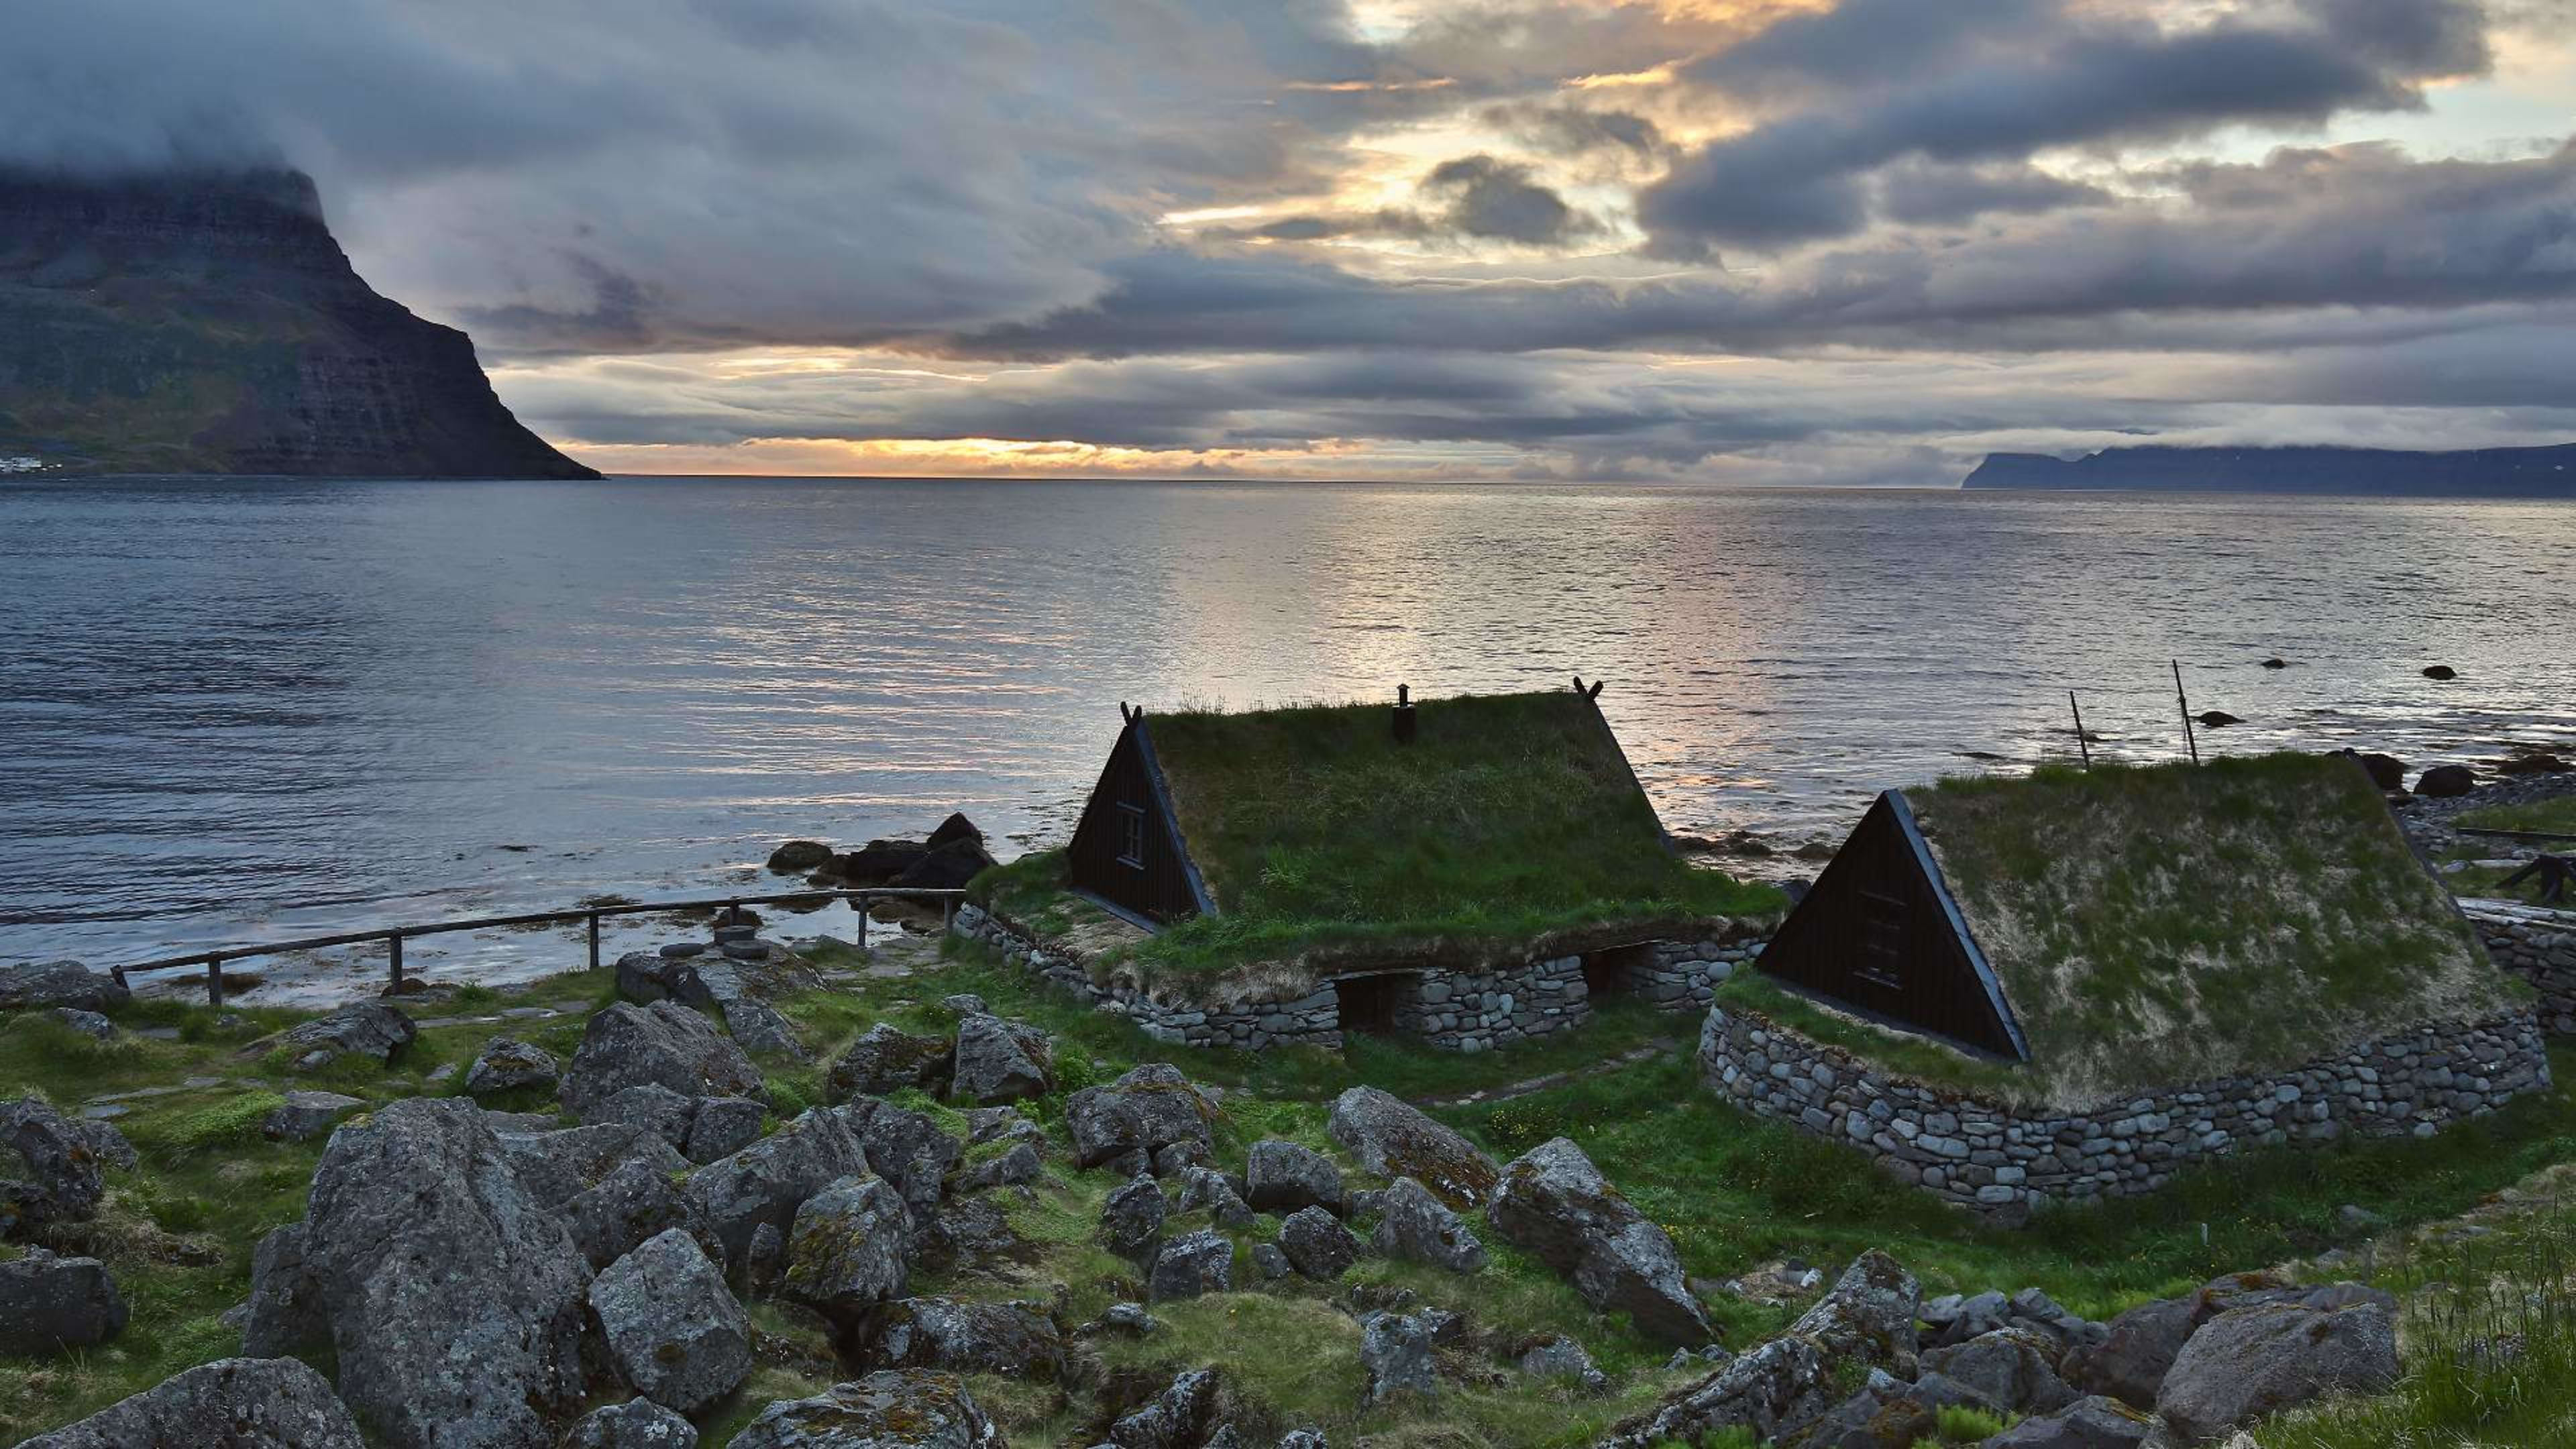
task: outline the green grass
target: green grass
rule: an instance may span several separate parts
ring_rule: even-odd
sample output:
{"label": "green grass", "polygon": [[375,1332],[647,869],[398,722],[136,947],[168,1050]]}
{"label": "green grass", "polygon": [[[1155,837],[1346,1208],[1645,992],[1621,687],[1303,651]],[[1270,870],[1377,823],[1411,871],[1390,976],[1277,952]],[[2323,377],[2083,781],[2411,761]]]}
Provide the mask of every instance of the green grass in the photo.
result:
{"label": "green grass", "polygon": [[2029,1078],[2020,1066],[1960,1052],[1915,1033],[1886,1028],[1826,1008],[1807,997],[1792,992],[1757,971],[1741,971],[1716,987],[1712,1004],[1733,1011],[1744,1011],[1767,1019],[1818,1042],[1838,1047],[1889,1073],[1922,1082],[1999,1096],[2012,1096],[2025,1088]]}
{"label": "green grass", "polygon": [[2576,834],[2576,794],[2534,802],[2486,807],[2462,812],[2453,823],[2477,828]]}
{"label": "green grass", "polygon": [[[2164,1194],[2042,1214],[2021,1232],[1993,1227],[1893,1185],[1856,1154],[1723,1105],[1675,1053],[1511,1100],[1434,1110],[1505,1157],[1557,1135],[1573,1137],[1632,1201],[1672,1234],[1690,1275],[1719,1280],[1787,1255],[1835,1269],[1866,1248],[1883,1247],[1920,1276],[1927,1293],[2035,1286],[2095,1317],[2232,1272],[2342,1245],[2335,1209],[2356,1203],[2399,1227],[2461,1212],[2544,1165],[2576,1159],[2576,1100],[2556,1089],[2435,1137],[2246,1156],[2182,1175]],[[1271,1433],[1312,1422],[1334,1438],[1419,1449],[1573,1449],[1692,1377],[1624,1319],[1593,1312],[1559,1276],[1484,1231],[1492,1266],[1474,1279],[1369,1258],[1334,1288],[1294,1281],[1153,1310],[1168,1326],[1148,1340],[1103,1344],[1111,1369],[1147,1373],[1218,1363],[1248,1404],[1243,1422]],[[1455,1094],[1586,1063],[1602,1042],[1687,1033],[1691,1019],[1617,1010],[1567,1043],[1465,1057],[1370,1041],[1350,1053],[1175,1051],[971,949],[906,978],[871,978],[781,1003],[815,1050],[816,1068],[769,1074],[773,1096],[820,1101],[823,1063],[878,1020],[923,1032],[954,1027],[940,997],[966,990],[1055,1034],[1061,1071],[1053,1093],[1023,1107],[1057,1142],[1035,1190],[996,1197],[1034,1257],[1024,1264],[920,1274],[912,1290],[988,1300],[1062,1294],[1074,1322],[1140,1290],[1134,1267],[1099,1248],[1095,1231],[1112,1176],[1069,1169],[1062,1122],[1065,1097],[1144,1061],[1169,1060],[1225,1092],[1215,1126],[1220,1165],[1239,1169],[1252,1143],[1276,1135],[1327,1151],[1363,1181],[1323,1129],[1332,1096],[1354,1081]],[[133,1042],[90,1058],[118,1084],[214,1075],[218,1085],[141,1100],[121,1122],[143,1157],[137,1170],[113,1173],[103,1214],[78,1245],[105,1256],[136,1313],[124,1336],[74,1357],[0,1359],[0,1442],[71,1420],[187,1367],[238,1351],[214,1317],[246,1294],[251,1248],[270,1227],[298,1218],[322,1143],[271,1144],[255,1134],[267,1094],[288,1085],[239,1055],[250,1029],[216,1028],[205,1010],[138,1003],[125,1018],[178,1026],[197,1040]],[[1517,1377],[1478,1357],[1437,1401],[1360,1409],[1356,1327],[1341,1299],[1407,1289],[1421,1301],[1464,1311],[1488,1344],[1561,1331],[1580,1339],[1613,1382],[1603,1398]],[[704,1416],[705,1443],[719,1447],[770,1400],[815,1394],[841,1376],[815,1323],[779,1305],[753,1305],[761,1363],[752,1383]],[[425,1063],[464,1060],[497,1029],[568,1050],[577,1019],[439,1028],[422,1034],[421,1059],[352,1074],[346,1088],[374,1103],[425,1090]],[[978,1382],[977,1395],[1019,1446],[1090,1441],[1100,1427],[1045,1386]],[[50,1051],[52,1034],[21,1019],[0,1029],[0,1097],[35,1089],[69,1106],[100,1089]],[[1711,1294],[1711,1315],[1738,1349],[1780,1330],[1795,1311]],[[607,983],[573,976],[499,994],[483,1006],[595,996]],[[1276,1231],[1269,1221],[1233,1236],[1240,1252]],[[960,1120],[946,1105],[905,1097],[954,1129]],[[2561,1080],[2576,1079],[2576,1050],[2554,1061]],[[1174,1233],[1206,1225],[1196,1214],[1174,1220]]]}
{"label": "green grass", "polygon": [[2374,1277],[2402,1297],[2401,1380],[2389,1394],[2335,1400],[2258,1425],[2254,1432],[2260,1449],[2374,1449],[2394,1445],[2512,1445],[2527,1449],[2569,1449],[2576,1444],[2576,1281],[2576,1218],[2563,1204],[2486,1236],[2417,1249]]}
{"label": "green grass", "polygon": [[[1570,691],[1420,701],[1416,743],[1394,743],[1384,705],[1311,706],[1242,713],[1190,711],[1150,716],[1148,727],[1190,855],[1220,910],[1177,923],[1121,953],[1117,961],[1148,981],[1211,976],[1254,963],[1413,957],[1484,959],[1550,935],[1770,912],[1785,904],[1776,891],[1688,865],[1665,848],[1654,812],[1595,707]],[[993,896],[1010,918],[1032,926],[1060,907],[1046,897],[1048,863],[1032,862],[994,882]]]}
{"label": "green grass", "polygon": [[1951,780],[1909,796],[1947,881],[2023,1025],[2033,1056],[2022,1097],[2072,1107],[2153,1086],[2280,1068],[2434,1019],[2489,1016],[2527,998],[2527,990],[2494,968],[2365,779],[2339,759],[2286,753],[2190,766],[2045,768],[2025,779]]}

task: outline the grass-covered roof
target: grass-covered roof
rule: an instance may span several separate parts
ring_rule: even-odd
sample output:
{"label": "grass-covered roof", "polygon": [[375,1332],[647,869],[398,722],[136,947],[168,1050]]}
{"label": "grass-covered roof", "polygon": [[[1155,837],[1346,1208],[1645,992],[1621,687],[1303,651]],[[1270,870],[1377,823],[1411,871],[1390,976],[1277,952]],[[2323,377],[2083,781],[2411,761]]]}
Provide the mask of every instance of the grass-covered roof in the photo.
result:
{"label": "grass-covered roof", "polygon": [[1147,976],[1208,976],[1250,963],[1323,962],[1370,955],[1502,955],[1527,942],[1630,924],[1649,926],[1778,909],[1779,893],[1689,865],[1668,850],[1653,808],[1592,701],[1566,690],[1418,701],[1416,740],[1397,743],[1386,704],[1157,713],[1145,719],[1180,831],[1218,912],[1183,920],[1126,950]]}
{"label": "grass-covered roof", "polygon": [[2287,753],[2191,766],[2047,768],[2028,778],[1953,779],[1906,795],[1965,921],[1999,978],[2031,1046],[2029,1095],[2072,1106],[2140,1088],[2285,1067],[2430,1020],[2489,1016],[2520,999],[2521,990],[2492,964],[2438,881],[2420,864],[2370,782],[2345,759]]}

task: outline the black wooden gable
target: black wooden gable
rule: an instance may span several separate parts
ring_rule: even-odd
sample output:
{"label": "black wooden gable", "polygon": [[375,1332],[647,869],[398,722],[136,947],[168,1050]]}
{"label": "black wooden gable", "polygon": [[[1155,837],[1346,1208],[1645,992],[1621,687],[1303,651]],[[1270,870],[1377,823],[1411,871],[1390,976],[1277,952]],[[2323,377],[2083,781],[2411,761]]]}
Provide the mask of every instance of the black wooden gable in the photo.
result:
{"label": "black wooden gable", "polygon": [[1082,814],[1066,854],[1070,885],[1145,923],[1158,925],[1196,914],[1216,914],[1216,907],[1188,854],[1140,705],[1131,711],[1121,705],[1126,722]]}
{"label": "black wooden gable", "polygon": [[1902,793],[1883,792],[1759,957],[1760,968],[1775,979],[1881,1020],[1931,1033],[2013,1060],[2029,1061],[2026,1038],[1994,972],[1972,936]]}

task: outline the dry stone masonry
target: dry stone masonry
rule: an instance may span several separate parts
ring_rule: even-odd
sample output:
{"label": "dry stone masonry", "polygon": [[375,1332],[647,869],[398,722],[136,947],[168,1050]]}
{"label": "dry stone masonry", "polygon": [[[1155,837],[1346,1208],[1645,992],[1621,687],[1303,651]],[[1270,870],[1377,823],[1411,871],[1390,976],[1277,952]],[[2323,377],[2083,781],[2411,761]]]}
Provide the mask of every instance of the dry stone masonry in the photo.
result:
{"label": "dry stone masonry", "polygon": [[2464,912],[2498,965],[2531,983],[2539,995],[2538,1012],[2543,1029],[2558,1035],[2576,1035],[2576,911],[2556,911],[2499,901],[2463,901]]}
{"label": "dry stone masonry", "polygon": [[[1172,1044],[1250,1049],[1289,1044],[1342,1045],[1345,982],[1372,985],[1388,994],[1386,1025],[1435,1048],[1475,1053],[1572,1029],[1589,1020],[1594,987],[1587,982],[1586,958],[1570,954],[1475,971],[1430,968],[1354,973],[1292,998],[1218,1006],[1161,999],[1150,991],[1093,982],[1080,958],[1038,942],[978,906],[964,905],[953,917],[952,932],[994,950],[1103,1011],[1129,1016],[1149,1037]],[[1711,940],[1652,943],[1632,949],[1635,959],[1612,968],[1616,988],[1671,1011],[1694,1011],[1708,1005],[1715,987],[1759,954],[1763,943],[1750,924]]]}
{"label": "dry stone masonry", "polygon": [[2528,1009],[2483,1022],[2427,1026],[2274,1074],[2222,1079],[2065,1112],[2028,1108],[1901,1079],[1749,1011],[1715,1008],[1704,1023],[1698,1057],[1704,1081],[1734,1104],[1869,1153],[1893,1176],[1981,1210],[2009,1211],[2042,1202],[2153,1191],[2186,1165],[2248,1147],[2322,1143],[2344,1136],[2428,1136],[2460,1120],[2485,1115],[2516,1095],[2551,1084],[2539,1023]]}

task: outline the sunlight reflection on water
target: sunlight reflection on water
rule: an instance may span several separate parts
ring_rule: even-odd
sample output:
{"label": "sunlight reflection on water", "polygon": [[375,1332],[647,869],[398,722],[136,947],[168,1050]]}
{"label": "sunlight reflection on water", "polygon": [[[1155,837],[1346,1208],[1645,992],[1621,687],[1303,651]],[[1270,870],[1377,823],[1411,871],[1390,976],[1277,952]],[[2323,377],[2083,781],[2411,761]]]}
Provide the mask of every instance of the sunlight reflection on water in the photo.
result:
{"label": "sunlight reflection on water", "polygon": [[[179,481],[0,485],[0,958],[128,959],[205,944],[573,902],[588,894],[679,895],[746,879],[777,839],[917,832],[958,806],[1018,844],[1058,839],[1117,727],[1115,701],[1249,703],[1562,685],[1574,672],[1610,681],[1602,702],[1671,826],[1832,836],[1880,786],[2063,750],[2068,687],[2116,754],[2151,759],[2179,752],[2166,659],[2181,657],[2195,705],[2246,717],[2205,749],[2364,744],[2420,761],[2485,755],[2503,738],[2573,743],[2576,507],[2254,498],[1695,492],[1664,489],[638,480],[596,484]],[[2435,661],[2462,671],[2449,686],[2416,674]]]}

